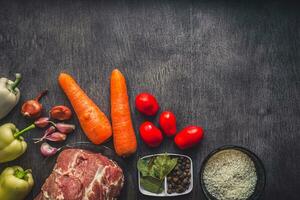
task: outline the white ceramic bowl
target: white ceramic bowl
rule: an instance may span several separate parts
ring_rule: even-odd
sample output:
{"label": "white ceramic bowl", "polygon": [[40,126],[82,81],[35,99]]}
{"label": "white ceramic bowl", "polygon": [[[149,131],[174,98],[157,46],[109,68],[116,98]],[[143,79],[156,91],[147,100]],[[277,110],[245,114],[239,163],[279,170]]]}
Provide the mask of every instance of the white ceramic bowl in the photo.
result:
{"label": "white ceramic bowl", "polygon": [[[143,188],[140,183],[140,177],[141,175],[139,171],[138,174],[138,179],[139,191],[143,194],[149,196],[162,197],[179,196],[187,194],[191,192],[193,188],[193,166],[192,159],[188,156],[180,154],[169,153],[165,153],[168,155],[173,156],[184,157],[190,160],[191,166],[190,170],[191,174],[190,184],[188,189],[182,193],[170,193],[172,194],[167,193],[167,177],[165,177],[164,184],[164,191],[161,193],[153,193],[148,191],[144,189]],[[164,155],[166,154],[164,153],[162,154],[154,154],[142,157],[141,159],[151,158],[151,157],[160,155]]]}

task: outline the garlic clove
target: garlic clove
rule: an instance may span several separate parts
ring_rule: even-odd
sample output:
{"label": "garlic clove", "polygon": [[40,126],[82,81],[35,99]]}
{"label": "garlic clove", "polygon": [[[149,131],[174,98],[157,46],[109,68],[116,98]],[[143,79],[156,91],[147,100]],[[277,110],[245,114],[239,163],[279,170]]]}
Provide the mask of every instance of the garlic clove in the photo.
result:
{"label": "garlic clove", "polygon": [[54,155],[61,149],[59,148],[60,149],[51,146],[47,143],[46,142],[42,144],[40,148],[41,154],[46,157],[49,157]]}
{"label": "garlic clove", "polygon": [[75,125],[72,124],[58,123],[55,125],[57,129],[59,132],[67,134],[73,132],[75,129]]}
{"label": "garlic clove", "polygon": [[45,139],[50,141],[57,142],[66,140],[67,136],[68,135],[58,132],[54,132],[52,133],[45,138]]}
{"label": "garlic clove", "polygon": [[34,122],[35,126],[40,127],[38,128],[43,128],[47,127],[50,123],[49,119],[50,121],[50,118],[48,117],[42,117],[40,118],[39,118]]}

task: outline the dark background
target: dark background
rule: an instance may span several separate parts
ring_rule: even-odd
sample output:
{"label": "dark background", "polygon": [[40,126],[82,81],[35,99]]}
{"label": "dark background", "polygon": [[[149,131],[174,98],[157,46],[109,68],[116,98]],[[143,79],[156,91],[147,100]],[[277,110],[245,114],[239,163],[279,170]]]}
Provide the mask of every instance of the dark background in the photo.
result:
{"label": "dark background", "polygon": [[[109,116],[109,77],[112,69],[119,68],[127,78],[133,119],[136,130],[145,118],[135,111],[133,98],[140,92],[147,91],[153,93],[159,100],[162,110],[169,109],[176,113],[179,129],[189,124],[201,125],[206,129],[205,138],[196,148],[183,152],[177,149],[169,138],[157,149],[149,149],[140,140],[137,154],[129,159],[125,160],[130,176],[128,187],[133,193],[129,195],[123,195],[122,199],[155,199],[141,195],[138,191],[136,177],[136,161],[140,156],[160,152],[175,152],[187,154],[192,157],[194,164],[194,189],[190,194],[175,199],[204,199],[197,176],[202,162],[206,155],[216,148],[226,144],[240,145],[250,149],[262,159],[267,173],[267,183],[263,199],[272,200],[300,200],[300,133],[300,92],[299,43],[300,35],[300,8],[298,4],[273,1],[257,2],[199,1],[21,1],[0,1],[0,76],[13,79],[15,71],[22,73],[24,78],[21,86],[22,96],[19,105],[0,123],[13,122],[21,128],[31,123],[19,115],[20,105],[24,100],[33,98],[39,91],[48,88],[50,92],[42,101],[47,111],[52,105],[63,104],[70,105],[57,83],[57,76],[61,71],[71,73],[87,93],[100,107]],[[16,161],[2,165],[0,169],[13,164],[19,164],[26,168],[32,168],[37,183],[28,199],[32,199],[38,192],[48,172],[39,151],[39,145],[34,145],[29,138],[41,135],[41,130],[34,130],[26,135],[29,142],[29,147],[26,153]],[[67,143],[88,140],[78,127],[75,134],[68,137]],[[74,122],[78,125],[78,120],[74,118]]]}

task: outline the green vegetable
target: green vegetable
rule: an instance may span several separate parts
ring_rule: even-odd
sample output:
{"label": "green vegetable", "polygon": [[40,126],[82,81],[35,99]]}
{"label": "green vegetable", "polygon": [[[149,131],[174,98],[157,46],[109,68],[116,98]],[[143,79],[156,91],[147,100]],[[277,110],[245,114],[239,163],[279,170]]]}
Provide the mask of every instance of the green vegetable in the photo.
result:
{"label": "green vegetable", "polygon": [[152,169],[151,167],[150,175],[153,176],[153,175],[159,178],[160,179],[164,179],[172,170],[176,165],[177,163],[177,158],[175,158],[171,159],[167,154],[163,154],[165,155],[157,156],[155,160],[154,158],[154,163]]}
{"label": "green vegetable", "polygon": [[4,118],[15,106],[18,102],[20,98],[20,92],[18,88],[17,87],[21,80],[21,75],[17,73],[16,75],[16,79],[14,82],[6,78],[0,78],[0,119]]}
{"label": "green vegetable", "polygon": [[146,176],[148,177],[141,177],[140,179],[140,183],[143,187],[146,190],[153,193],[161,193],[163,190],[163,186],[164,180],[160,180],[152,177],[150,176]]}
{"label": "green vegetable", "polygon": [[149,161],[151,160],[143,159],[139,159],[137,163],[137,166],[138,170],[142,175],[143,176],[149,176],[150,167],[149,166]]}
{"label": "green vegetable", "polygon": [[0,199],[3,200],[21,200],[25,199],[25,198],[32,189],[34,182],[31,172],[31,170],[24,170],[19,166],[14,166],[12,167],[8,167],[1,173],[0,178]]}
{"label": "green vegetable", "polygon": [[34,124],[29,126],[23,130],[19,131],[14,124],[10,123],[3,124],[5,125],[0,126],[0,163],[11,161],[19,157],[20,156],[25,152],[27,148],[27,144],[24,140],[24,138],[20,135],[23,133],[36,127],[35,126]]}
{"label": "green vegetable", "polygon": [[154,193],[158,193],[162,192],[162,188],[164,180],[164,179],[173,169],[176,166],[177,162],[177,158],[172,158],[166,154],[162,155],[161,155],[147,159],[139,159],[137,165],[138,170],[141,174],[140,183],[142,187],[146,190]]}

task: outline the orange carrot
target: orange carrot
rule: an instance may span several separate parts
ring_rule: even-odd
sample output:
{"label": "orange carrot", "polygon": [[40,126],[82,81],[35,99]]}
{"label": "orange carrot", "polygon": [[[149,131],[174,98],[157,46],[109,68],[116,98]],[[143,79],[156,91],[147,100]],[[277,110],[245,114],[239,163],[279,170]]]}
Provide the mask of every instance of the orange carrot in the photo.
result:
{"label": "orange carrot", "polygon": [[130,112],[130,108],[129,103],[125,78],[119,70],[115,69],[112,73],[111,78],[111,114],[113,133],[114,146],[116,151],[117,155],[122,156],[128,156],[136,152],[137,146],[137,142],[136,137],[132,123]]}
{"label": "orange carrot", "polygon": [[95,144],[100,144],[108,140],[112,136],[112,131],[110,123],[108,119],[105,115],[99,108],[85,93],[71,76],[65,73],[61,73],[58,78],[59,83],[61,87],[71,103],[76,113],[79,120],[81,126],[84,132],[91,142]]}

